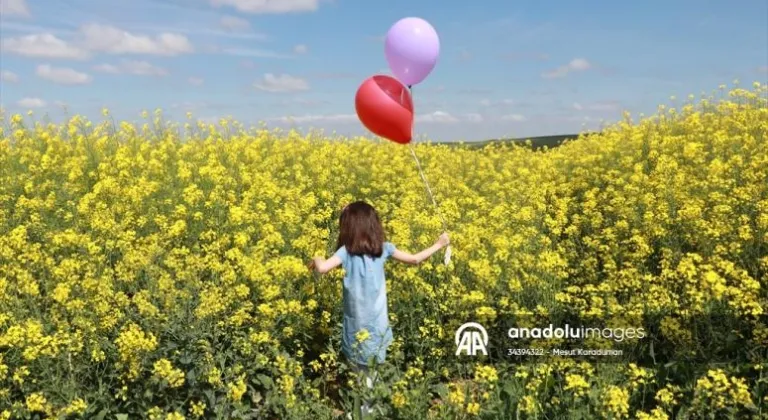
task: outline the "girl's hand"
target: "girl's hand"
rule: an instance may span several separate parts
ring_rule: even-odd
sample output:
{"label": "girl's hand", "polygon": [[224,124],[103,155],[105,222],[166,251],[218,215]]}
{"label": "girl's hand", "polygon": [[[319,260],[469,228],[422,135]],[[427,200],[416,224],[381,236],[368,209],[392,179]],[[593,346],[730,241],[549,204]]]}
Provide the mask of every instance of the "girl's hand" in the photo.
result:
{"label": "girl's hand", "polygon": [[314,257],[308,265],[309,268],[315,272],[320,274],[324,274],[337,267],[342,265],[342,260],[337,254],[326,260],[321,257]]}
{"label": "girl's hand", "polygon": [[442,247],[444,247],[450,244],[450,240],[447,232],[443,232],[439,237],[437,241],[438,244]]}

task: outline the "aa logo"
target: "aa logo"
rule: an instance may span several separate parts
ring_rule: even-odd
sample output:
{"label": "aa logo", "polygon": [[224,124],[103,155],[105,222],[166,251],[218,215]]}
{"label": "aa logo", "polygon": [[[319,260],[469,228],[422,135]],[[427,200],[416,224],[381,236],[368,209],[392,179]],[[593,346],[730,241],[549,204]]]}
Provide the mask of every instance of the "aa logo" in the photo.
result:
{"label": "aa logo", "polygon": [[474,322],[469,322],[460,326],[455,333],[455,342],[457,346],[456,356],[457,356],[464,352],[468,355],[475,356],[477,352],[481,352],[482,354],[487,356],[487,352],[486,347],[488,343],[488,334],[482,325]]}

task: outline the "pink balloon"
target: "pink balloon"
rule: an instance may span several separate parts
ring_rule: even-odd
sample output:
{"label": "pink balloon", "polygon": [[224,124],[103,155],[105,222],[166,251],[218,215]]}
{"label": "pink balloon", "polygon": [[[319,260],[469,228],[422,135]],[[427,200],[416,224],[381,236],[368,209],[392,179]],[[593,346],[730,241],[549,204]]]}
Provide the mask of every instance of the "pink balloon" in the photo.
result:
{"label": "pink balloon", "polygon": [[424,80],[433,70],[439,58],[440,46],[439,37],[433,26],[421,18],[410,17],[399,20],[391,27],[386,36],[385,47],[386,58],[393,75],[403,83],[409,86],[417,84]]}

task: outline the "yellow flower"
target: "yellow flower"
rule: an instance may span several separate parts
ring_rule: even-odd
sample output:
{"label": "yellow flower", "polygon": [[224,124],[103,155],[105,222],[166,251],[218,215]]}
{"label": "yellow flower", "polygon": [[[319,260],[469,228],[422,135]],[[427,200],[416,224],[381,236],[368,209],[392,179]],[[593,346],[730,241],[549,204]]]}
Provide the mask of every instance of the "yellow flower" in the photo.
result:
{"label": "yellow flower", "polygon": [[13,378],[13,382],[20,386],[24,384],[25,380],[26,377],[29,376],[30,372],[27,366],[20,366],[15,372],[14,370]]}
{"label": "yellow flower", "polygon": [[233,383],[228,384],[227,389],[227,396],[231,401],[238,402],[240,401],[247,390],[247,388],[245,380],[245,376],[242,376]]}
{"label": "yellow flower", "polygon": [[195,401],[191,403],[190,408],[189,410],[191,415],[196,418],[202,417],[205,413],[206,405],[204,402],[200,401]]}
{"label": "yellow flower", "polygon": [[498,380],[498,373],[496,369],[492,366],[484,365],[478,365],[475,370],[475,380],[481,383],[487,383],[491,385],[491,388]]}
{"label": "yellow flower", "polygon": [[66,415],[82,415],[88,407],[87,403],[81,398],[76,398],[67,406],[63,410]]}
{"label": "yellow flower", "polygon": [[40,393],[32,393],[26,397],[26,407],[29,411],[34,412],[45,412],[47,404],[47,399]]}
{"label": "yellow flower", "polygon": [[656,393],[655,398],[658,403],[663,406],[668,408],[674,407],[677,403],[677,396],[680,392],[680,388],[676,386],[672,385],[666,385],[665,388],[661,389]]}
{"label": "yellow flower", "polygon": [[648,413],[641,411],[636,413],[637,420],[669,420],[669,416],[661,408],[657,407]]}
{"label": "yellow flower", "polygon": [[602,404],[608,416],[615,418],[623,418],[628,416],[629,410],[629,392],[625,389],[620,388],[612,385],[608,386],[604,394],[605,397]]}
{"label": "yellow flower", "polygon": [[155,406],[153,407],[147,411],[147,417],[151,420],[162,420],[163,416],[163,410],[159,407]]}
{"label": "yellow flower", "polygon": [[401,392],[396,392],[394,393],[393,393],[391,398],[393,406],[396,408],[400,408],[404,407],[407,402],[407,399],[405,395]]}
{"label": "yellow flower", "polygon": [[355,336],[358,343],[362,343],[367,340],[370,336],[370,334],[366,329],[362,329],[357,332]]}
{"label": "yellow flower", "polygon": [[454,387],[454,389],[449,393],[448,400],[450,403],[456,406],[462,406],[465,401],[465,394],[464,390],[458,387]]}
{"label": "yellow flower", "polygon": [[537,402],[536,398],[530,395],[525,395],[521,400],[520,404],[520,408],[522,412],[526,413],[531,414],[537,413],[539,409],[539,405]]}
{"label": "yellow flower", "polygon": [[564,390],[573,392],[574,396],[578,397],[586,395],[586,393],[589,389],[590,385],[582,375],[574,374],[566,374],[566,385],[564,388]]}
{"label": "yellow flower", "polygon": [[471,415],[478,415],[480,411],[480,406],[478,403],[472,402],[474,403],[469,403],[466,408],[467,413]]}
{"label": "yellow flower", "polygon": [[153,374],[162,380],[165,380],[171,388],[176,388],[180,387],[184,384],[185,378],[184,372],[179,369],[175,369],[169,360],[165,359],[161,359],[154,363],[153,370]]}

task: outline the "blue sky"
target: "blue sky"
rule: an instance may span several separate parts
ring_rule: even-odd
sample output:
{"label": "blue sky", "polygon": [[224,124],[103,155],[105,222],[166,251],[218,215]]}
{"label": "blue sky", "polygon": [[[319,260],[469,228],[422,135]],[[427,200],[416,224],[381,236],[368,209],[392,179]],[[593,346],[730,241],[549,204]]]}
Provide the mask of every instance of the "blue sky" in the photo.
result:
{"label": "blue sky", "polygon": [[2,11],[0,102],[7,112],[22,112],[31,108],[56,120],[64,118],[63,104],[70,114],[79,113],[99,120],[101,107],[109,107],[116,119],[137,120],[142,110],[163,109],[168,117],[180,121],[189,110],[199,119],[212,120],[230,116],[245,123],[267,122],[270,126],[316,128],[352,135],[365,132],[354,114],[354,93],[361,82],[371,74],[388,73],[382,37],[396,20],[413,15],[430,21],[441,38],[441,58],[433,73],[413,90],[417,117],[414,133],[438,140],[472,140],[500,137],[519,137],[577,132],[619,119],[623,111],[651,114],[660,103],[670,103],[670,98],[711,91],[738,78],[743,85],[768,81],[768,2],[764,0],[689,0],[628,2],[584,0],[577,1],[487,0],[478,1],[402,0],[374,1],[319,0],[0,0]]}

